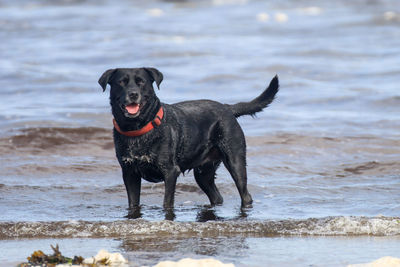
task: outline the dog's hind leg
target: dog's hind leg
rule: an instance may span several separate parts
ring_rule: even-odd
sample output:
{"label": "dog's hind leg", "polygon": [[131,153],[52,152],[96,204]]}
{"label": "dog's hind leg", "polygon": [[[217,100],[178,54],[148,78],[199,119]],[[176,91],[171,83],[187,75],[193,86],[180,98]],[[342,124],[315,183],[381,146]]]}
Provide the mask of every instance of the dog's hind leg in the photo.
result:
{"label": "dog's hind leg", "polygon": [[215,184],[215,175],[216,171],[220,164],[220,162],[211,162],[198,167],[194,168],[194,176],[196,181],[199,186],[205,193],[208,197],[211,204],[212,205],[218,205],[223,203],[223,199],[218,189]]}
{"label": "dog's hind leg", "polygon": [[240,195],[241,199],[241,203],[242,207],[250,207],[253,201],[251,196],[247,188],[247,174],[245,160],[238,154],[242,154],[236,150],[234,155],[227,155],[224,160],[224,164],[227,169],[231,175],[235,183]]}
{"label": "dog's hind leg", "polygon": [[230,136],[230,138],[223,138],[220,143],[219,147],[222,155],[223,155],[223,162],[225,166],[231,175],[235,183],[240,195],[241,199],[241,203],[242,207],[250,207],[253,201],[251,196],[247,188],[247,181],[246,158],[246,149],[245,138],[242,130],[237,122],[229,125],[224,131],[226,133],[230,133],[224,136]]}

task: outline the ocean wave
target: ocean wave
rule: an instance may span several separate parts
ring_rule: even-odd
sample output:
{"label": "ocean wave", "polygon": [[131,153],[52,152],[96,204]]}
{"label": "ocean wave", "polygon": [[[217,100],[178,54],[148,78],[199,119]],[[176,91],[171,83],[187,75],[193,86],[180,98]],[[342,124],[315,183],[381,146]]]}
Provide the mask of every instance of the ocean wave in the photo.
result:
{"label": "ocean wave", "polygon": [[28,128],[19,130],[16,134],[8,138],[1,139],[3,142],[16,148],[25,147],[33,147],[41,149],[47,149],[53,147],[64,145],[78,144],[88,142],[93,140],[107,142],[112,142],[112,133],[110,129],[106,129],[94,127],[67,128],[47,127],[36,127],[34,128]]}
{"label": "ocean wave", "polygon": [[[97,161],[97,156],[104,156],[110,159],[115,159],[114,152],[114,148],[111,129],[92,127],[62,128],[53,127],[35,127],[31,128],[19,129],[8,132],[8,136],[0,137],[0,154],[4,158],[10,159],[10,163],[7,167],[14,171],[24,171],[27,173],[46,173],[54,171],[66,172],[70,170],[80,172],[80,171],[89,172],[97,171],[103,168],[109,169],[110,167],[103,167],[104,157],[101,161]],[[49,161],[48,156],[57,156],[62,154],[64,161]],[[68,157],[80,157],[80,160],[71,162]],[[36,162],[32,160],[33,156],[37,157]],[[13,165],[18,162],[17,170]],[[111,168],[113,168],[118,165],[116,162]],[[73,164],[65,165],[68,161]],[[40,158],[40,156],[45,156],[45,158]],[[18,161],[15,161],[16,157],[18,157]]]}
{"label": "ocean wave", "polygon": [[[30,152],[34,153],[52,150],[52,152],[61,152],[65,153],[65,148],[68,147],[87,152],[92,151],[94,146],[102,150],[113,151],[114,148],[111,128],[86,127],[69,128],[49,127],[33,127],[29,128],[15,130],[8,133],[9,136],[0,138],[0,152],[4,150],[4,154],[17,153],[22,151],[25,153]],[[280,145],[288,145],[292,146],[309,147],[311,143],[314,147],[325,148],[336,147],[343,143],[351,143],[358,149],[365,147],[365,141],[384,147],[388,146],[395,147],[399,144],[397,140],[385,137],[372,135],[368,136],[359,136],[355,137],[347,136],[336,136],[332,135],[328,136],[317,134],[304,134],[276,133],[256,137],[247,135],[246,140],[249,146],[259,149],[265,150],[263,146]],[[250,154],[254,151],[250,150]]]}
{"label": "ocean wave", "polygon": [[[0,184],[0,189],[4,191],[32,191],[36,190],[45,192],[50,191],[73,191],[87,189],[81,185],[77,186],[65,185],[26,185],[20,184],[14,185]],[[142,190],[146,192],[143,192],[149,194],[163,193],[165,185],[161,183],[155,184],[151,183],[147,183],[142,185]],[[176,187],[177,191],[183,192],[196,193],[202,193],[201,189],[195,184],[177,184]],[[101,192],[106,193],[114,193],[125,192],[125,187],[122,183],[118,185],[98,187]],[[88,185],[89,188],[93,187],[93,185]],[[230,185],[226,185],[227,187],[231,187]],[[222,187],[226,186],[223,183]]]}
{"label": "ocean wave", "polygon": [[331,217],[321,218],[251,221],[242,220],[234,221],[184,222],[165,221],[153,222],[141,219],[133,220],[124,220],[108,222],[74,221],[42,222],[0,222],[0,239],[17,238],[102,238],[111,237],[115,238],[142,235],[149,236],[147,235],[202,236],[212,237],[221,236],[243,236],[260,237],[281,236],[279,235],[292,236],[302,235],[311,236],[360,236],[364,235],[377,236],[395,236],[400,235],[400,217],[382,217]]}

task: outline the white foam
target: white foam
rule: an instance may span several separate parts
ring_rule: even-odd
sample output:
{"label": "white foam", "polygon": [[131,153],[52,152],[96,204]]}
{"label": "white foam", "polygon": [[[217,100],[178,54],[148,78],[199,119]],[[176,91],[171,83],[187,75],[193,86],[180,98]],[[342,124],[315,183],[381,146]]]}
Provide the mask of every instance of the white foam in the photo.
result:
{"label": "white foam", "polygon": [[292,220],[294,219],[278,220],[252,221],[210,221],[205,223],[197,222],[182,222],[164,221],[154,222],[138,219],[133,221],[128,220],[109,222],[87,222],[83,221],[73,222],[34,222],[0,223],[0,238],[9,238],[52,237],[56,238],[69,237],[121,237],[135,235],[148,235],[171,234],[198,236],[250,235],[255,236],[288,235],[319,235],[336,236],[357,235],[390,236],[400,235],[400,218],[384,217],[346,217],[339,217],[315,218]]}
{"label": "white foam", "polygon": [[385,20],[390,21],[395,20],[398,16],[399,15],[392,11],[388,11],[384,13],[383,16]]}
{"label": "white foam", "polygon": [[382,217],[369,218],[365,217],[331,217],[333,218],[316,220],[316,221],[307,227],[300,227],[299,229],[295,229],[294,233],[295,232],[312,235],[366,235],[385,236],[400,235],[400,220]]}
{"label": "white foam", "polygon": [[270,17],[269,14],[262,12],[263,13],[258,13],[256,16],[257,21],[261,22],[265,22],[269,21]]}
{"label": "white foam", "polygon": [[312,6],[310,7],[300,8],[299,11],[301,14],[312,16],[320,15],[323,11],[322,8],[314,6]]}
{"label": "white foam", "polygon": [[212,1],[213,5],[219,6],[226,5],[240,5],[247,4],[248,0],[214,0]]}
{"label": "white foam", "polygon": [[277,12],[276,14],[275,12],[275,21],[279,22],[280,23],[285,23],[289,20],[289,16],[285,13],[281,12]]}
{"label": "white foam", "polygon": [[186,40],[184,36],[182,36],[176,35],[178,36],[173,36],[172,40],[176,43],[179,44],[181,44],[185,42]]}
{"label": "white foam", "polygon": [[164,15],[164,11],[162,9],[156,8],[151,8],[153,9],[148,9],[147,8],[146,13],[149,15],[153,17],[160,17]]}

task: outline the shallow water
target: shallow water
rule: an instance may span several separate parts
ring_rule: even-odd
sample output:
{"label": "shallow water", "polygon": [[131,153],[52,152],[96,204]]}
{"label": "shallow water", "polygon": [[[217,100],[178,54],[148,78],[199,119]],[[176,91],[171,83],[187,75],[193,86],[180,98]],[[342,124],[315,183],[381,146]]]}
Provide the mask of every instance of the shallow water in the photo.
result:
{"label": "shallow water", "polygon": [[0,249],[7,249],[8,255],[0,255],[3,266],[12,266],[26,259],[21,255],[28,255],[32,254],[32,248],[39,249],[46,253],[51,253],[50,244],[58,243],[61,251],[64,255],[74,255],[78,252],[75,248],[80,247],[80,255],[89,257],[97,254],[97,247],[106,248],[110,251],[123,251],[124,256],[129,260],[131,266],[151,266],[155,262],[168,259],[177,261],[183,257],[205,258],[214,257],[225,263],[234,263],[238,267],[247,266],[259,267],[268,266],[325,266],[329,267],[338,266],[344,266],[354,263],[364,263],[389,254],[394,255],[398,253],[399,237],[280,237],[260,238],[250,237],[246,238],[238,236],[230,237],[223,236],[214,238],[200,237],[188,237],[184,238],[168,237],[146,237],[140,236],[121,239],[84,239],[80,238],[70,239],[27,239],[7,240],[0,242]]}
{"label": "shallow water", "polygon": [[[4,263],[24,260],[39,244],[49,248],[52,243],[65,242],[65,248],[86,242],[87,248],[82,253],[94,254],[103,247],[121,251],[140,264],[152,265],[159,260],[175,258],[174,250],[181,256],[211,256],[241,265],[255,266],[261,262],[272,265],[324,266],[325,255],[337,248],[332,266],[368,261],[386,255],[399,256],[400,172],[400,94],[400,7],[395,0],[365,1],[257,1],[235,0],[193,1],[89,1],[4,1],[0,2],[0,228],[0,247],[10,259],[0,258]],[[158,96],[165,103],[207,98],[227,103],[250,100],[260,93],[276,73],[280,77],[281,89],[275,102],[256,118],[244,117],[239,119],[247,138],[249,190],[255,201],[253,209],[241,211],[238,193],[227,171],[220,167],[217,184],[225,200],[224,205],[210,209],[206,197],[198,188],[191,173],[178,178],[174,222],[163,222],[167,215],[162,209],[163,184],[143,183],[141,220],[127,220],[127,200],[120,169],[113,152],[111,117],[107,92],[103,94],[96,80],[107,68],[153,66],[165,74]],[[171,239],[175,245],[164,254],[159,251]],[[26,244],[21,258],[18,252],[21,244]],[[345,249],[353,245],[355,253],[351,255]],[[311,248],[306,254],[297,247]],[[165,237],[159,241],[160,230]]]}

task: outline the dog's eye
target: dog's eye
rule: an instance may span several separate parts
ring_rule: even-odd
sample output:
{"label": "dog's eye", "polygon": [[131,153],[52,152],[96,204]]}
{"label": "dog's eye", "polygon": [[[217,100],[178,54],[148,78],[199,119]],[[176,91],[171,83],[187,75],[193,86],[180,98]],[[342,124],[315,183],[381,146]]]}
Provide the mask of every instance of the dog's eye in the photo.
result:
{"label": "dog's eye", "polygon": [[120,86],[121,85],[125,85],[129,83],[129,78],[127,77],[124,78],[119,81]]}
{"label": "dog's eye", "polygon": [[135,77],[135,83],[138,85],[143,85],[144,84],[144,80],[143,79],[139,77]]}

